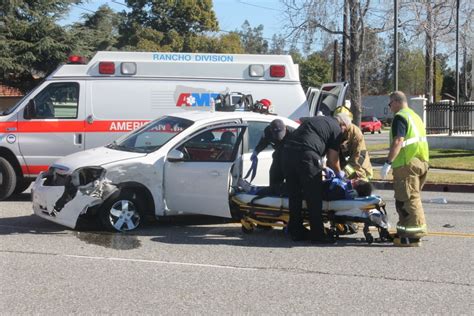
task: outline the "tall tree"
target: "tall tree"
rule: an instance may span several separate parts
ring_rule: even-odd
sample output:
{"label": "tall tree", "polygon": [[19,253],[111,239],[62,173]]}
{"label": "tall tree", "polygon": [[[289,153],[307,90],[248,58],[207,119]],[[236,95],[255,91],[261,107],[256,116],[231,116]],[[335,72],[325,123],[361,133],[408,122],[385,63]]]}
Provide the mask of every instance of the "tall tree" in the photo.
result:
{"label": "tall tree", "polygon": [[264,26],[262,25],[252,28],[249,22],[245,20],[242,26],[242,30],[238,32],[241,38],[241,41],[243,45],[245,52],[249,54],[264,54],[268,53],[269,44],[267,40],[263,36],[263,32]]}
{"label": "tall tree", "polygon": [[[288,36],[292,37],[303,38],[307,43],[312,43],[315,37],[316,32],[320,31],[348,38],[349,42],[349,53],[350,59],[349,63],[350,93],[352,111],[354,115],[354,124],[360,124],[361,112],[361,86],[360,82],[361,68],[361,57],[364,40],[366,25],[367,13],[370,7],[370,0],[361,1],[359,0],[346,0],[349,7],[349,33],[341,31],[342,20],[344,9],[344,1],[328,1],[306,0],[302,1],[290,0],[281,0],[286,8],[285,15],[287,23],[286,28],[289,32]],[[334,17],[341,17],[339,24],[334,25]]]}
{"label": "tall tree", "polygon": [[286,42],[285,37],[281,34],[274,34],[272,37],[272,39],[269,51],[270,54],[280,55],[286,53],[285,46],[286,46]]}
{"label": "tall tree", "polygon": [[121,12],[124,17],[124,22],[120,28],[120,40],[118,46],[122,48],[124,47],[131,48],[148,43],[150,36],[154,40],[160,40],[156,44],[161,47],[169,47],[176,51],[190,51],[190,42],[194,36],[203,34],[206,32],[218,30],[218,23],[212,5],[212,0],[163,0],[159,1],[151,0],[125,0],[127,6],[131,8],[130,12]]}
{"label": "tall tree", "polygon": [[313,53],[307,57],[304,61],[300,61],[299,65],[300,69],[300,80],[302,85],[305,90],[309,87],[320,86],[324,83],[331,81],[331,63],[324,58],[320,53]]}
{"label": "tall tree", "polygon": [[66,31],[60,26],[56,22],[67,13],[72,3],[80,3],[80,0],[46,0],[42,1],[26,0],[4,1],[0,7],[0,80],[8,84],[19,88],[23,91],[27,91],[35,85],[37,80],[44,77],[56,68],[58,64],[66,60],[73,44]]}
{"label": "tall tree", "polygon": [[71,37],[75,39],[78,44],[74,52],[83,56],[90,57],[95,54],[96,51],[113,49],[118,40],[118,28],[121,20],[121,16],[115,12],[107,5],[102,5],[94,14],[85,14],[82,16],[85,21],[73,24],[70,31]]}
{"label": "tall tree", "polygon": [[425,97],[432,103],[434,99],[433,94],[434,89],[433,85],[435,72],[434,69],[434,57],[436,41],[441,39],[448,34],[452,33],[454,29],[455,6],[456,0],[407,1],[402,1],[401,10],[405,11],[406,19],[405,28],[412,31],[416,35],[423,35],[425,45],[425,82],[424,87]]}

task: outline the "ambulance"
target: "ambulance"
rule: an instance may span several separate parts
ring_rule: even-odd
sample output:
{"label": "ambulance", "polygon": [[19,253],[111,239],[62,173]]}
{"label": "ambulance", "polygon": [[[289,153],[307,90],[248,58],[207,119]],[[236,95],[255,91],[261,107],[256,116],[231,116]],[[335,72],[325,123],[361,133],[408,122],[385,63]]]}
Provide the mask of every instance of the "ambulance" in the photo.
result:
{"label": "ambulance", "polygon": [[[293,63],[291,56],[275,55],[219,54],[140,52],[99,52],[88,62],[80,56],[71,56],[66,64],[62,65],[43,82],[15,105],[0,115],[0,200],[25,190],[39,173],[46,170],[57,159],[72,153],[104,145],[160,116],[174,112],[193,110],[212,111],[217,95],[229,95],[232,102],[238,103],[242,95],[251,95],[254,100],[271,99],[274,113],[296,120],[304,116],[314,115],[319,107],[319,90],[311,90],[309,95],[314,102],[308,102],[300,83],[298,65]],[[338,95],[345,84],[338,83],[333,87],[336,94],[326,94],[325,99],[342,99]]]}

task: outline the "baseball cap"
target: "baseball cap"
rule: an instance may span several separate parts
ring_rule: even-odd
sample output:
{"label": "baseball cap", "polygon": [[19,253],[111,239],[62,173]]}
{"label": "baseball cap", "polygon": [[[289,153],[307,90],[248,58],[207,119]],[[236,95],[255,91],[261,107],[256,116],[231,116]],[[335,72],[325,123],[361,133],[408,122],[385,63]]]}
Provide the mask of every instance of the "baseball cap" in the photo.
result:
{"label": "baseball cap", "polygon": [[286,127],[283,121],[279,119],[274,119],[270,124],[271,131],[272,135],[275,139],[280,141],[285,137],[286,131]]}

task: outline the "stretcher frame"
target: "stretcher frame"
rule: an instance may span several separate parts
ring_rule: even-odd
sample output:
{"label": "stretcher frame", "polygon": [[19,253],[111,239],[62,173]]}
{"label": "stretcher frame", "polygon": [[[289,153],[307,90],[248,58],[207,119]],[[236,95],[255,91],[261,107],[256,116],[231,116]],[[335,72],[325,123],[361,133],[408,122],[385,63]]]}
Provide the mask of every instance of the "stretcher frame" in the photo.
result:
{"label": "stretcher frame", "polygon": [[[235,216],[240,219],[242,232],[248,234],[252,233],[256,227],[266,229],[270,229],[274,227],[281,227],[286,231],[289,219],[289,210],[282,206],[278,207],[274,207],[266,205],[259,205],[258,200],[267,196],[257,196],[249,203],[242,202],[235,195],[231,197],[231,203]],[[370,231],[370,227],[375,227],[378,231],[379,238],[377,240],[379,242],[388,242],[392,240],[387,228],[381,227],[376,222],[371,221],[369,217],[365,218],[346,216],[338,216],[335,211],[329,210],[323,210],[323,222],[329,223],[329,229],[328,233],[335,238],[339,238],[339,236],[348,234],[347,227],[344,223],[349,222],[360,223],[364,223],[363,232],[367,244],[371,244],[376,241],[374,237]],[[382,199],[379,204],[370,204],[358,209],[368,212],[369,210],[376,209],[382,214],[387,217],[386,204]],[[303,207],[303,212],[304,226],[309,227],[309,214],[307,209]],[[284,197],[279,198],[284,199]]]}

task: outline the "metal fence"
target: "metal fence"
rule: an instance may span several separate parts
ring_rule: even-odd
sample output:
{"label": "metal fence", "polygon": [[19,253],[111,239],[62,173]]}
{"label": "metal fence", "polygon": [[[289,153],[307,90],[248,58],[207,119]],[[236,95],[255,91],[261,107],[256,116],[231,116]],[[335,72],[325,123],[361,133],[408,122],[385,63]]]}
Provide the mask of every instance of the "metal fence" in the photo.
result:
{"label": "metal fence", "polygon": [[440,102],[436,103],[427,104],[425,108],[425,112],[426,128],[427,134],[447,134],[451,135],[455,134],[459,134],[463,135],[468,134],[473,134],[474,130],[474,102],[467,102],[463,104],[456,104],[453,102]]}

